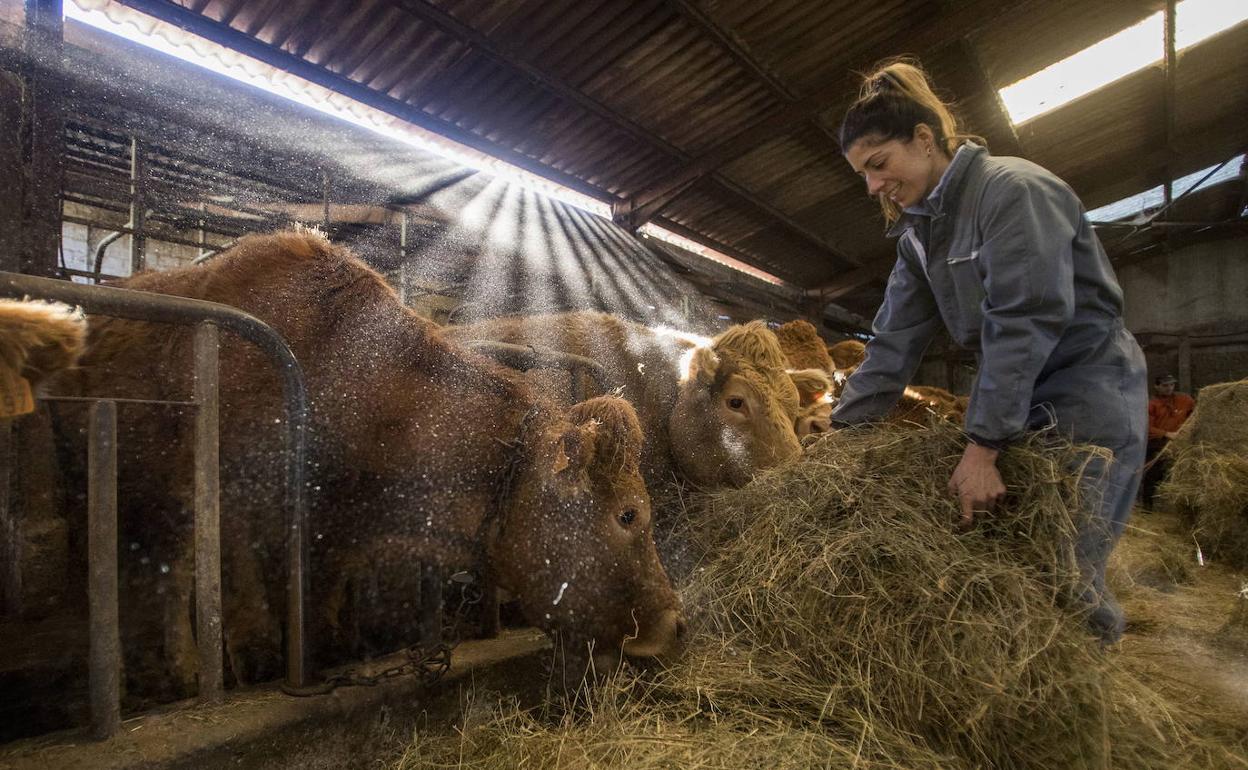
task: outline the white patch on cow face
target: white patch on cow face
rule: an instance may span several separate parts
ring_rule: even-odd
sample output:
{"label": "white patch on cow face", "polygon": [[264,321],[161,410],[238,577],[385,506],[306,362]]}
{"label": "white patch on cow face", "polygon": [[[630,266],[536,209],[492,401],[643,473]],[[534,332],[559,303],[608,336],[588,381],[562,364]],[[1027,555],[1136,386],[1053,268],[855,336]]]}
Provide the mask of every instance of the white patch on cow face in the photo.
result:
{"label": "white patch on cow face", "polygon": [[650,329],[657,337],[677,340],[691,344],[696,347],[711,347],[713,339],[703,336],[665,326],[658,327],[651,327]]}
{"label": "white patch on cow face", "polygon": [[747,463],[749,458],[745,444],[738,432],[727,426],[722,429],[720,439],[722,444],[734,462],[742,464]]}
{"label": "white patch on cow face", "polygon": [[697,347],[688,349],[681,357],[679,364],[680,382],[683,383],[688,381],[692,373],[692,363]]}

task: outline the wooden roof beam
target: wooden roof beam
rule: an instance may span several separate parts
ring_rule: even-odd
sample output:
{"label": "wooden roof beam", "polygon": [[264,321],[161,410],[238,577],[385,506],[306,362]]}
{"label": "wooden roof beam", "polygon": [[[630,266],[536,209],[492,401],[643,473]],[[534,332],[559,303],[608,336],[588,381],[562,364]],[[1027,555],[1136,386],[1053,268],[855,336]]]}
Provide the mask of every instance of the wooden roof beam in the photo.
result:
{"label": "wooden roof beam", "polygon": [[858,75],[851,70],[866,58],[887,53],[926,51],[955,43],[1004,14],[1036,0],[971,0],[914,30],[908,30],[895,34],[883,42],[866,44],[841,58],[831,69],[844,70],[844,74],[797,101],[788,104],[687,163],[683,167],[634,196],[632,208],[641,224],[651,218],[692,183],[772,139],[791,133],[794,127],[841,103],[858,86]]}
{"label": "wooden roof beam", "polygon": [[797,95],[774,74],[748,51],[748,45],[730,30],[726,30],[709,17],[698,5],[698,0],[668,0],[669,4],[676,10],[691,24],[717,43],[719,47],[729,54],[738,65],[750,73],[759,81],[763,83],[778,97],[785,101],[796,101]]}

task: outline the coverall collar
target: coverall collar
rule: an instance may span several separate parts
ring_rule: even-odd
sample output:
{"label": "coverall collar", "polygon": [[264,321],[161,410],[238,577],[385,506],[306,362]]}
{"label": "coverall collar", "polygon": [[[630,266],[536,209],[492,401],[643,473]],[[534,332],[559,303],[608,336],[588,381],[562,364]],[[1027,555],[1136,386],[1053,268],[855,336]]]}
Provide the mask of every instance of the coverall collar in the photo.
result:
{"label": "coverall collar", "polygon": [[960,146],[932,192],[916,205],[906,208],[900,218],[887,231],[887,237],[898,237],[914,224],[915,218],[920,217],[936,218],[955,207],[968,170],[973,161],[987,152],[986,148],[971,141],[967,141]]}

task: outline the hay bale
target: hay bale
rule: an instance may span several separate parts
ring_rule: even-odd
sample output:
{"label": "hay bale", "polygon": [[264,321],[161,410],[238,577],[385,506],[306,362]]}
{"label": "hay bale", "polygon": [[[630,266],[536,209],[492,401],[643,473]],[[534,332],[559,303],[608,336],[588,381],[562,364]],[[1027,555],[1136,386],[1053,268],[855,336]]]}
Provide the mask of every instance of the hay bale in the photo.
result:
{"label": "hay bale", "polygon": [[1248,656],[1248,583],[1244,583],[1240,589],[1236,603],[1230,617],[1225,624],[1214,637],[1221,647],[1241,656]]}
{"label": "hay bale", "polygon": [[1242,455],[1248,451],[1248,379],[1238,381],[1216,384],[1202,388],[1198,393],[1197,406],[1169,446],[1177,452],[1197,444],[1224,453]]}
{"label": "hay bale", "polygon": [[1160,495],[1193,520],[1193,534],[1207,555],[1241,569],[1248,568],[1248,380],[1208,386],[1201,390],[1195,411],[1166,450],[1172,464],[1159,490]]}
{"label": "hay bale", "polygon": [[1015,446],[1003,455],[1001,466],[1010,492],[1006,504],[968,533],[955,533],[956,506],[944,488],[965,444],[955,427],[935,423],[927,430],[894,427],[840,431],[813,442],[800,462],[762,475],[748,486],[702,498],[690,511],[684,534],[704,556],[682,593],[695,635],[689,654],[664,670],[618,675],[586,697],[580,709],[537,713],[501,708],[494,721],[446,737],[422,736],[412,748],[422,766],[523,767],[771,767],[852,766],[868,768],[1161,768],[1218,766],[1218,760],[1172,721],[1151,691],[1117,669],[1063,605],[1080,590],[1072,545],[1077,526],[1077,486],[1070,472],[1087,454],[1071,447]]}
{"label": "hay bale", "polygon": [[1143,523],[1131,523],[1111,554],[1107,569],[1107,579],[1116,596],[1121,599],[1137,593],[1144,589],[1170,594],[1180,586],[1189,584],[1193,581],[1196,565],[1195,548],[1189,537],[1155,529]]}

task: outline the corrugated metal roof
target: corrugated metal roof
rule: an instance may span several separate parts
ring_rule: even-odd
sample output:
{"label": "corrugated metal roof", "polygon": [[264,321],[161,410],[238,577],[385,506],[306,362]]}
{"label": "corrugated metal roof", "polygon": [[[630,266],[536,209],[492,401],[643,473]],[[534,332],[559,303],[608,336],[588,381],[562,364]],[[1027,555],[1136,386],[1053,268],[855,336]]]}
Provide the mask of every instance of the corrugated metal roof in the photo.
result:
{"label": "corrugated metal roof", "polygon": [[[919,54],[972,131],[985,135],[997,152],[1021,153],[1065,177],[1092,207],[1157,183],[1165,170],[1161,72],[1155,68],[1141,72],[1014,129],[1001,111],[996,90],[1157,11],[1157,0],[968,0],[957,2],[894,0],[830,3],[814,0],[382,0],[121,0],[147,12],[178,13],[190,21],[268,43],[278,64],[293,56],[415,108],[449,133],[472,136],[504,157],[526,160],[619,206],[623,219],[652,216],[806,289],[876,277],[854,290],[864,307],[878,299],[880,263],[892,259],[875,206],[841,158],[832,133],[854,88],[853,70],[893,53]],[[1180,174],[1241,151],[1248,142],[1248,24],[1184,54],[1179,71]]]}

